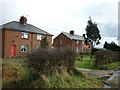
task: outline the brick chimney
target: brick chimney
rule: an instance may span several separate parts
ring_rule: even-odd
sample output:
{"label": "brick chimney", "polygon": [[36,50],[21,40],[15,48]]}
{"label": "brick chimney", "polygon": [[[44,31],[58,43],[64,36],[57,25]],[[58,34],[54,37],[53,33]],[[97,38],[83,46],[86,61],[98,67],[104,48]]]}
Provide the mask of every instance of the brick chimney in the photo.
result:
{"label": "brick chimney", "polygon": [[23,16],[21,16],[20,19],[20,23],[22,24],[26,24],[27,22],[27,18]]}
{"label": "brick chimney", "polygon": [[74,35],[74,30],[71,30],[70,33],[72,35]]}
{"label": "brick chimney", "polygon": [[83,34],[84,39],[86,35],[87,34]]}

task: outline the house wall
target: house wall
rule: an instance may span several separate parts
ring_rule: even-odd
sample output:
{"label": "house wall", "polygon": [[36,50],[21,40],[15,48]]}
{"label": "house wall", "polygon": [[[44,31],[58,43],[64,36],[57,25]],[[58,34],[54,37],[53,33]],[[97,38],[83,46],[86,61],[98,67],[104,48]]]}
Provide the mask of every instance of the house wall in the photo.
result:
{"label": "house wall", "polygon": [[[76,53],[79,54],[82,52],[82,41],[78,41],[81,43],[77,44],[77,40],[72,40],[72,46],[74,50],[75,48]],[[77,49],[78,47],[78,51],[77,53]]]}
{"label": "house wall", "polygon": [[[37,38],[37,34],[33,34],[29,33],[29,38],[27,39],[23,39],[21,38],[22,36],[21,32],[13,31],[9,30],[5,30],[5,34],[4,38],[5,36],[4,47],[4,57],[9,57],[10,55],[10,47],[11,45],[15,45],[15,56],[25,56],[29,53],[30,53],[34,50],[35,50],[38,45],[40,45],[40,40],[35,39]],[[28,45],[28,52],[21,52],[21,45]],[[53,39],[51,38],[53,37],[49,38],[49,39]],[[50,41],[52,40],[47,40]],[[53,42],[48,42],[51,43]]]}
{"label": "house wall", "polygon": [[47,40],[49,44],[49,48],[52,48],[52,36],[47,36]]}
{"label": "house wall", "polygon": [[2,57],[2,45],[3,47],[2,38],[2,30],[0,30],[0,57]]}
{"label": "house wall", "polygon": [[[61,47],[62,48],[71,47],[72,44],[70,39],[63,34],[61,34],[57,36],[54,40],[53,46],[56,48],[60,48]],[[60,44],[60,42],[62,39],[62,44]]]}
{"label": "house wall", "polygon": [[[80,54],[82,46],[80,42],[80,44],[77,44],[77,40],[72,40],[68,38],[68,37],[63,34],[61,34],[57,36],[54,40],[53,46],[56,48],[56,47],[59,48],[59,47],[63,48],[70,47],[76,51],[77,47],[79,50],[80,51],[76,52],[76,54]],[[60,40],[62,40],[62,44],[60,44]]]}
{"label": "house wall", "polygon": [[[76,54],[90,54],[92,49],[90,45],[90,48],[89,45],[86,45],[82,43],[84,41],[78,41],[81,43],[77,44],[77,40],[72,40],[68,38],[68,37],[61,33],[61,34],[57,36],[54,40],[53,46],[56,48],[57,46],[57,48],[62,47],[63,48],[70,47],[76,51]],[[60,44],[60,40],[62,40],[62,44]],[[84,48],[84,51],[82,51],[82,48]],[[78,47],[78,52],[77,50]]]}

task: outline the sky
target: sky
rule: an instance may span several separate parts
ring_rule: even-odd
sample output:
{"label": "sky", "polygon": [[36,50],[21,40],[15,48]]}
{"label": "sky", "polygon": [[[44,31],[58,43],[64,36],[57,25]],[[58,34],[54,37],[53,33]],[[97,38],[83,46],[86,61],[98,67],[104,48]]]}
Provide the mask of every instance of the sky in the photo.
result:
{"label": "sky", "polygon": [[13,21],[19,21],[20,16],[24,16],[23,15],[27,17],[27,23],[38,27],[39,28],[44,30],[54,35],[53,38],[53,39],[59,34],[63,31],[65,32],[69,32],[70,30],[74,30],[75,32],[75,34],[81,35],[85,33],[85,29],[87,25],[87,21],[89,20],[89,16],[91,16],[93,22],[96,22],[100,31],[102,38],[100,41],[101,43],[98,47],[102,47],[105,41],[119,43],[117,42],[118,32],[118,1],[120,0],[0,0],[0,25]]}

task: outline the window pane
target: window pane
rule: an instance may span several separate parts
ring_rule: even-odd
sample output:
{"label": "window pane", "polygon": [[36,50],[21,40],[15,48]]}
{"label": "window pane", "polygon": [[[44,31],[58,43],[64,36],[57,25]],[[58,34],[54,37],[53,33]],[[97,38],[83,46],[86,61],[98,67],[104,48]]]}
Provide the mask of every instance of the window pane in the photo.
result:
{"label": "window pane", "polygon": [[77,44],[79,44],[79,41],[77,41]]}
{"label": "window pane", "polygon": [[80,52],[78,50],[80,49],[76,48],[76,52]]}
{"label": "window pane", "polygon": [[37,40],[41,40],[41,35],[39,34],[37,34]]}
{"label": "window pane", "polygon": [[26,33],[22,32],[22,38],[23,38],[27,39],[28,37],[28,33]]}
{"label": "window pane", "polygon": [[24,38],[24,33],[22,33],[22,38]]}
{"label": "window pane", "polygon": [[82,45],[84,45],[84,41],[82,41]]}
{"label": "window pane", "polygon": [[28,38],[28,33],[24,33],[24,38]]}
{"label": "window pane", "polygon": [[62,45],[62,40],[60,40],[60,44]]}
{"label": "window pane", "polygon": [[28,50],[28,45],[22,45],[21,48],[21,52],[27,52]]}

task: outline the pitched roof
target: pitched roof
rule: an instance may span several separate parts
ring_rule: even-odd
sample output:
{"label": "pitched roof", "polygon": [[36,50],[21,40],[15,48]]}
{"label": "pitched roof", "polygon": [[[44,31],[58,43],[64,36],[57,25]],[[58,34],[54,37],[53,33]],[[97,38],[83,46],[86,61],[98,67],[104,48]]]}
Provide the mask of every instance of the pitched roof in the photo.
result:
{"label": "pitched roof", "polygon": [[7,29],[17,31],[27,32],[31,33],[35,33],[40,34],[53,36],[53,35],[45,31],[34,26],[30,24],[24,24],[26,25],[19,23],[21,22],[13,21],[11,22],[10,22],[6,24],[0,26],[0,30],[5,29]]}
{"label": "pitched roof", "polygon": [[71,34],[66,32],[62,32],[63,34],[72,40],[84,40],[84,37],[77,35],[74,34],[74,35]]}

